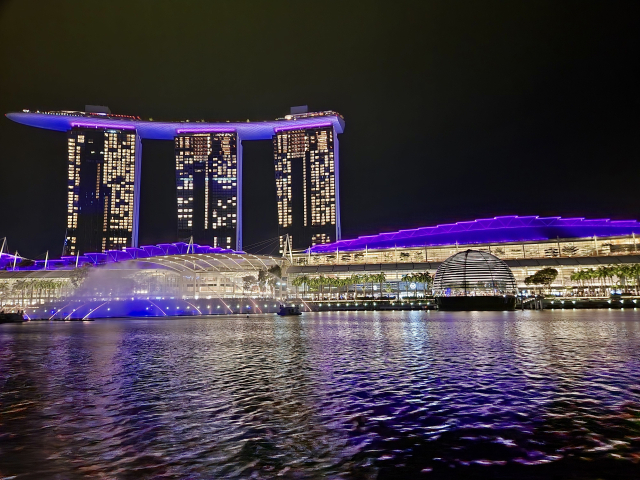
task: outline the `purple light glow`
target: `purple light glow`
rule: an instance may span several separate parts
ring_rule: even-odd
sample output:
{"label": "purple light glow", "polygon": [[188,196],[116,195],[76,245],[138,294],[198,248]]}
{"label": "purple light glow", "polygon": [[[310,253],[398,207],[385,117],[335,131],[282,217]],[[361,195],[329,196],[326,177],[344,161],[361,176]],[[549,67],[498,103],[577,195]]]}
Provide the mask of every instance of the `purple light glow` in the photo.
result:
{"label": "purple light glow", "polygon": [[97,128],[104,129],[127,130],[135,130],[135,125],[128,125],[124,122],[112,123],[100,123],[78,122],[72,122],[70,127],[79,128]]}
{"label": "purple light glow", "polygon": [[[92,265],[115,263],[125,261],[143,259],[158,256],[165,256],[189,254],[215,254],[219,253],[241,255],[246,252],[234,250],[195,244],[191,245],[183,242],[172,243],[139,247],[135,248],[129,247],[122,250],[109,250],[104,253],[88,253],[78,256],[63,256],[59,259],[49,259],[47,263],[47,270],[61,269],[66,270],[75,269],[76,263],[79,267],[87,264]],[[3,252],[0,256],[0,269],[8,267],[13,271],[14,256]],[[45,260],[36,260],[33,266],[23,267],[16,266],[16,271],[27,271],[44,270]],[[17,257],[18,262],[24,257]]]}
{"label": "purple light glow", "polygon": [[640,224],[635,220],[612,221],[608,219],[594,219],[528,216],[524,217],[511,216],[493,218],[439,225],[359,237],[355,239],[339,241],[331,244],[317,245],[309,249],[311,253],[333,253],[337,250],[342,251],[400,247],[404,248],[461,244],[477,244],[548,240],[558,238],[581,238],[638,234],[640,230]]}
{"label": "purple light glow", "polygon": [[178,129],[175,131],[179,134],[188,134],[193,133],[191,134],[204,133],[235,133],[237,129],[210,128],[212,127],[201,127],[203,128],[198,128]]}
{"label": "purple light glow", "polygon": [[289,120],[279,120],[260,122],[233,122],[185,124],[185,122],[161,122],[129,119],[117,120],[112,118],[104,119],[98,117],[86,119],[77,115],[49,115],[44,113],[28,112],[7,113],[6,117],[15,122],[33,127],[65,132],[76,126],[85,126],[91,128],[104,128],[124,130],[136,130],[141,139],[162,140],[172,140],[181,132],[194,131],[194,133],[220,132],[225,133],[235,132],[244,140],[270,140],[277,130],[315,128],[332,126],[337,134],[344,132],[344,120],[338,116],[322,116],[323,122],[319,122],[317,118]]}
{"label": "purple light glow", "polygon": [[325,123],[305,124],[300,124],[299,126],[291,125],[286,125],[288,126],[273,128],[276,133],[284,131],[299,130],[309,129],[314,128],[322,128],[331,127],[332,123],[323,122]]}

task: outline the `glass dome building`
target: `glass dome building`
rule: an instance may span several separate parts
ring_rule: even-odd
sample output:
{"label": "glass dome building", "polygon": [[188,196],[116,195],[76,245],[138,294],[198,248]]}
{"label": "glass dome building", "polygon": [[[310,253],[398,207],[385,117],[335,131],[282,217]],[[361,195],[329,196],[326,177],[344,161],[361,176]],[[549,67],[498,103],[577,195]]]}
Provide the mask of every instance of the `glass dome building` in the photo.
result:
{"label": "glass dome building", "polygon": [[454,255],[445,260],[437,270],[433,284],[434,294],[440,310],[515,310],[517,290],[515,277],[506,263],[495,256],[486,252],[478,251],[469,249]]}

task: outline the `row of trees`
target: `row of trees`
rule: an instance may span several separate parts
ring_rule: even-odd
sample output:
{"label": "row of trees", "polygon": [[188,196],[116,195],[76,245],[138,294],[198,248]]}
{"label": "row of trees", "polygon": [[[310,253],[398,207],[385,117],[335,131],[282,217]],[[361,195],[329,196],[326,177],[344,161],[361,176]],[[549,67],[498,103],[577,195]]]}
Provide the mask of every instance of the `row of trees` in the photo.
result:
{"label": "row of trees", "polygon": [[417,273],[405,275],[401,278],[404,282],[413,283],[422,283],[425,290],[431,286],[433,282],[434,276],[425,271],[421,273]]}
{"label": "row of trees", "polygon": [[[346,278],[326,277],[322,275],[315,277],[310,277],[305,275],[296,277],[290,284],[298,288],[303,287],[303,295],[307,295],[307,292],[316,293],[318,299],[324,298],[327,286],[329,299],[334,293],[337,300],[343,287],[347,292],[350,286],[354,285],[355,298],[358,298],[358,291],[357,286],[362,284],[362,298],[366,298],[366,292],[367,284],[371,284],[371,289],[373,292],[373,284],[380,284],[380,291],[382,291],[382,286],[386,279],[385,273],[379,273],[375,274],[355,274]],[[336,289],[335,293],[332,288]]]}
{"label": "row of trees", "polygon": [[[571,280],[579,283],[583,290],[588,290],[589,294],[593,294],[597,288],[602,291],[609,287],[616,287],[624,289],[625,293],[629,291],[633,285],[637,294],[640,283],[640,264],[630,264],[625,265],[601,266],[597,268],[591,268],[581,269],[571,274]],[[545,268],[538,271],[525,279],[525,284],[533,287],[537,286],[549,289],[558,276],[558,271],[553,268]]]}
{"label": "row of trees", "polygon": [[[315,277],[310,277],[306,275],[296,277],[290,284],[298,288],[302,287],[305,296],[309,293],[314,294],[318,300],[324,298],[326,294],[330,298],[335,295],[335,299],[339,299],[342,292],[347,293],[352,285],[353,286],[355,299],[359,298],[359,292],[362,299],[367,298],[367,289],[370,284],[371,297],[373,297],[374,285],[378,285],[381,298],[384,291],[391,294],[391,290],[388,286],[385,290],[386,276],[384,272],[372,274],[354,274],[349,277],[344,278],[328,277],[322,275]],[[401,281],[405,282],[407,290],[410,283],[420,283],[424,284],[424,290],[430,287],[433,278],[428,272],[404,275]],[[357,290],[360,286],[360,292]]]}
{"label": "row of trees", "polygon": [[626,292],[630,289],[632,282],[637,294],[640,283],[640,264],[631,264],[627,265],[601,266],[595,269],[591,268],[578,270],[571,275],[571,280],[579,282],[582,287],[592,291],[598,288],[604,289],[615,286],[621,288]]}
{"label": "row of trees", "polygon": [[[327,286],[330,299],[334,292],[337,300],[343,287],[347,292],[350,286],[354,285],[355,298],[359,297],[357,286],[362,284],[362,298],[366,297],[366,288],[367,284],[371,284],[371,290],[373,291],[373,284],[380,284],[380,290],[382,286],[386,279],[384,272],[376,274],[355,274],[346,278],[326,277],[322,275],[317,277],[301,276],[295,278],[290,284],[298,288],[303,287],[303,295],[307,295],[307,292],[316,293],[318,299],[324,298]],[[335,292],[332,291],[335,287]]]}
{"label": "row of trees", "polygon": [[27,302],[32,305],[34,298],[49,300],[63,295],[70,286],[69,282],[62,280],[40,279],[24,279],[11,283],[7,281],[0,282],[0,305],[16,304],[24,307]]}

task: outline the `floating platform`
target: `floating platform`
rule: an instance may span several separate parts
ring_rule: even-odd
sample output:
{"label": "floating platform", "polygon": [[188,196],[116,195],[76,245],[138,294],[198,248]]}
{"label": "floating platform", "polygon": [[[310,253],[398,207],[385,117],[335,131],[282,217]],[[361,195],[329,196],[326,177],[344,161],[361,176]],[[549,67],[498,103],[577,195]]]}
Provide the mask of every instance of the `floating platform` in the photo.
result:
{"label": "floating platform", "polygon": [[439,310],[446,311],[504,311],[515,310],[516,306],[516,296],[452,296],[448,297],[444,296],[435,298]]}
{"label": "floating platform", "polygon": [[9,323],[23,323],[27,321],[22,314],[18,313],[7,312],[7,313],[3,312],[1,313],[0,314],[0,324]]}

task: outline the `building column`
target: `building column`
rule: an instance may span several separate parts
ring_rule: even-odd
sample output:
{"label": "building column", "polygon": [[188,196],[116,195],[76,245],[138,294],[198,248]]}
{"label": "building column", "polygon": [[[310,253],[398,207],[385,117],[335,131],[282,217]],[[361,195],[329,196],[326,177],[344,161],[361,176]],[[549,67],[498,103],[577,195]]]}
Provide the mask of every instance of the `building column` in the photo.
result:
{"label": "building column", "polygon": [[339,143],[337,134],[334,127],[333,132],[334,158],[334,178],[335,198],[336,220],[336,241],[341,240],[341,228],[340,205],[340,193],[339,170]]}
{"label": "building column", "polygon": [[138,248],[139,224],[140,200],[140,187],[142,144],[140,137],[136,130],[135,145],[134,176],[134,197],[131,246],[134,248]]}
{"label": "building column", "polygon": [[238,132],[236,135],[236,175],[237,179],[236,204],[236,241],[235,250],[240,251],[242,250],[242,214],[243,204],[242,200],[243,196],[242,188],[243,182],[243,168],[242,145],[242,140]]}

